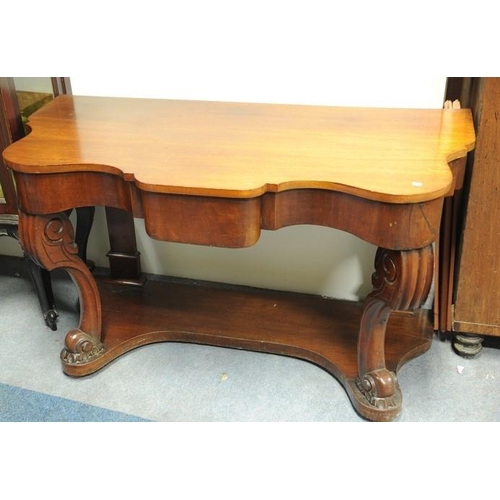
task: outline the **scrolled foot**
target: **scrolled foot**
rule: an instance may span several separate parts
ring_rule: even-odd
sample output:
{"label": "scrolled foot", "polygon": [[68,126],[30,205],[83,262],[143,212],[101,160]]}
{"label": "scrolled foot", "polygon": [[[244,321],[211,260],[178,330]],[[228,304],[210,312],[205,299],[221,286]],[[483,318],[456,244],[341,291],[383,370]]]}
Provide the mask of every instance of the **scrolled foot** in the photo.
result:
{"label": "scrolled foot", "polygon": [[400,392],[396,374],[386,369],[379,369],[365,374],[362,379],[358,379],[357,384],[359,389],[370,405],[379,410],[385,410],[399,406],[401,402]]}
{"label": "scrolled foot", "polygon": [[375,260],[375,271],[372,277],[373,290],[367,297],[363,307],[358,338],[358,377],[353,383],[356,388],[355,403],[359,412],[365,417],[373,420],[388,421],[400,414],[402,403],[402,397],[396,375],[386,367],[385,352],[385,337],[387,324],[392,311],[400,311],[413,310],[421,306],[429,292],[433,275],[433,251],[432,246],[419,249],[398,251],[378,248]]}
{"label": "scrolled foot", "polygon": [[61,359],[65,364],[70,365],[87,363],[98,357],[104,352],[104,348],[101,342],[96,342],[93,337],[78,329],[74,329],[67,334],[66,339],[66,346],[61,353]]}
{"label": "scrolled foot", "polygon": [[[69,332],[66,338],[66,346],[61,355],[63,362],[72,365],[85,363],[98,356],[104,350],[101,341],[102,315],[99,291],[94,278],[85,263],[79,258],[77,245],[75,244],[73,227],[67,216],[63,213],[58,214],[32,215],[19,212],[19,227],[22,244],[27,254],[31,256],[35,262],[49,271],[60,268],[69,273],[78,291],[80,306],[80,322],[78,328]],[[50,327],[54,318],[49,316],[48,321]]]}

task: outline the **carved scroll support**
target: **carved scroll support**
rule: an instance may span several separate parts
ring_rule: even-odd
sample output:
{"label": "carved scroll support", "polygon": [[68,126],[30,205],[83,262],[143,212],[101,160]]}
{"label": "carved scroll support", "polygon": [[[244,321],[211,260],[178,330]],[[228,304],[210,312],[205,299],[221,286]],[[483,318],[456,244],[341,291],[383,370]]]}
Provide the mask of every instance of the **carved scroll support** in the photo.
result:
{"label": "carved scroll support", "polygon": [[100,295],[95,281],[87,266],[78,256],[78,249],[74,239],[74,231],[71,223],[65,214],[35,215],[29,215],[21,212],[19,218],[19,234],[21,243],[26,253],[36,262],[49,271],[59,268],[66,270],[70,275],[78,290],[80,302],[80,322],[78,328],[72,330],[66,335],[65,346],[61,354],[62,363],[70,365],[86,363],[103,354],[104,348],[101,342],[101,333],[102,319]]}
{"label": "carved scroll support", "polygon": [[[397,251],[378,248],[375,259],[375,271],[372,277],[373,290],[366,299],[361,320],[358,341],[358,374],[357,387],[362,395],[362,414],[378,414],[377,420],[392,420],[400,413],[402,402],[401,392],[395,373],[387,369],[385,361],[385,336],[387,323],[391,312],[396,310],[401,311],[413,310],[420,307],[427,297],[432,281],[434,260],[432,245],[420,249],[404,251]],[[382,417],[385,412],[386,418]]]}

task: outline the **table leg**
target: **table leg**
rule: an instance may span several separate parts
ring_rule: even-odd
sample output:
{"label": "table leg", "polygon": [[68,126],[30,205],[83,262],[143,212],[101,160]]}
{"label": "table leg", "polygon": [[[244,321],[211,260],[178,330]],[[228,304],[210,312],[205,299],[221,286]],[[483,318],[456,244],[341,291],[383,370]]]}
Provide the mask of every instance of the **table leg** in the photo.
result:
{"label": "table leg", "polygon": [[145,280],[142,274],[140,258],[140,253],[137,249],[136,235],[133,216],[128,211],[111,207],[105,207],[110,245],[110,250],[107,255],[109,260],[110,268],[110,279],[118,283],[142,286]]}
{"label": "table leg", "polygon": [[[100,283],[107,305],[106,331],[102,332],[103,315],[99,289],[93,275],[79,256],[71,223],[65,214],[31,215],[20,213],[19,234],[24,249],[38,263],[50,271],[57,268],[65,269],[73,279],[80,295],[81,312],[79,326],[67,334],[61,356],[64,370],[68,375],[83,376],[94,372],[124,353],[141,345],[165,341],[183,341],[252,349],[289,355],[315,362],[324,367],[344,384],[356,410],[367,419],[377,421],[394,420],[401,411],[402,399],[396,375],[400,364],[423,350],[430,343],[408,333],[398,337],[399,330],[390,330],[391,342],[386,364],[386,329],[391,312],[418,309],[428,295],[432,281],[434,260],[432,246],[414,250],[396,251],[381,248],[377,251],[372,281],[374,288],[365,301],[360,317],[356,308],[354,321],[320,315],[316,327],[299,315],[298,322],[306,333],[290,337],[290,327],[280,328],[275,327],[277,311],[283,308],[287,317],[287,307],[297,308],[291,296],[262,298],[262,304],[273,304],[268,318],[249,326],[247,312],[249,295],[228,290],[223,302],[235,299],[238,304],[245,304],[242,318],[234,323],[228,320],[226,311],[218,318],[209,301],[209,310],[201,312],[199,321],[191,319],[185,324],[187,299],[170,301],[167,309],[161,297],[177,295],[164,284],[152,281],[148,294],[135,287],[124,295],[117,294],[119,285]],[[358,341],[345,330],[359,325]],[[221,319],[225,326],[207,324],[207,317]],[[204,304],[215,292],[209,289],[199,300]],[[330,318],[338,327],[329,332]],[[137,314],[142,308],[149,314]],[[301,298],[309,304],[312,298]],[[257,308],[265,308],[259,301]],[[271,337],[266,336],[266,332],[273,332]],[[276,308],[278,301],[283,307]]]}
{"label": "table leg", "polygon": [[79,327],[70,331],[67,335],[65,341],[65,347],[61,354],[62,362],[68,364],[76,364],[85,363],[102,355],[104,350],[101,340],[102,317],[100,295],[95,281],[87,266],[78,256],[78,249],[74,239],[74,231],[71,223],[65,214],[29,215],[21,212],[19,218],[19,234],[21,243],[25,251],[40,265],[50,271],[59,268],[66,270],[73,279],[79,294],[81,315]]}
{"label": "table leg", "polygon": [[372,279],[374,289],[365,300],[358,339],[358,379],[356,383],[359,392],[357,396],[358,410],[364,415],[374,420],[392,420],[400,413],[402,402],[401,393],[395,372],[387,370],[385,360],[385,335],[387,323],[390,313],[396,310],[400,311],[413,310],[420,307],[428,295],[432,281],[434,264],[432,245],[420,249],[401,251],[378,249],[375,260],[375,272]]}
{"label": "table leg", "polygon": [[87,261],[87,245],[94,219],[95,211],[95,207],[91,206],[89,207],[81,207],[76,209],[76,223],[75,242],[78,248],[80,258],[86,263],[88,267],[92,269],[95,263]]}

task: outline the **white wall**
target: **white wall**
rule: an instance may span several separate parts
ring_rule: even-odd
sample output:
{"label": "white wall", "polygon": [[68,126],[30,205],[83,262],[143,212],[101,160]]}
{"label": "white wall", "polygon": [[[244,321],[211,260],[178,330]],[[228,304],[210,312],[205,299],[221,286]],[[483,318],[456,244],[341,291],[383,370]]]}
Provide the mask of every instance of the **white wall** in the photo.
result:
{"label": "white wall", "polygon": [[49,77],[14,77],[16,90],[23,91],[52,93],[53,89],[51,81]]}
{"label": "white wall", "polygon": [[305,76],[292,68],[285,68],[269,73],[264,60],[256,67],[242,69],[239,75],[233,74],[237,68],[232,64],[223,65],[224,55],[220,55],[221,61],[206,75],[200,74],[200,70],[194,61],[177,61],[178,67],[168,66],[162,76],[137,75],[133,73],[118,76],[82,75],[71,77],[72,92],[76,95],[213,100],[217,101],[256,102],[345,106],[424,108],[442,107],[446,78],[436,77],[392,75],[386,77],[354,74],[340,75],[334,70],[319,67],[316,72],[309,70]]}
{"label": "white wall", "polygon": [[[296,226],[273,232],[264,232],[256,245],[250,248],[234,250],[202,247],[153,241],[145,233],[143,221],[137,219],[136,224],[139,250],[142,254],[142,268],[147,272],[305,292],[352,300],[360,299],[369,291],[375,247],[347,234],[333,229],[308,226]],[[274,73],[271,80],[264,74],[254,74],[255,81],[233,74],[234,67],[224,65],[222,54],[216,61],[217,72],[200,79],[199,68],[182,64],[182,57],[177,59],[178,67],[170,65],[163,78],[148,78],[131,74],[124,77],[106,77],[90,75],[70,77],[74,95],[86,95],[252,101],[257,102],[278,102],[351,106],[401,107],[442,107],[445,83],[445,78],[414,77],[378,78],[368,85],[364,78],[345,76],[341,77],[310,73],[307,81],[290,79],[290,73]],[[103,210],[97,212],[97,218],[89,246],[89,255],[98,265],[107,266],[106,253],[108,249]]]}
{"label": "white wall", "polygon": [[[75,10],[79,23],[58,24],[57,30],[43,30],[36,43],[47,44],[54,58],[29,59],[29,67],[23,64],[18,74],[29,75],[29,68],[40,67],[30,73],[69,74],[74,95],[93,95],[295,103],[352,106],[441,108],[446,78],[420,76],[430,69],[428,54],[436,51],[436,40],[417,35],[409,43],[403,36],[410,26],[404,22],[396,22],[377,4],[360,5],[356,2],[343,7],[319,0],[299,1],[255,0],[251,2],[183,0],[160,3],[143,0],[138,9],[125,4],[104,3]],[[145,234],[143,221],[136,220],[138,242],[144,271],[274,288],[302,291],[349,299],[359,299],[369,290],[375,248],[350,235],[328,228],[299,226],[263,233],[259,242],[251,248],[234,250],[207,248],[153,241]],[[103,211],[99,209],[89,246],[89,257],[105,267],[109,264],[105,255],[109,248]],[[442,17],[435,15],[438,32],[442,32]],[[438,59],[441,74],[445,72],[441,55]],[[380,14],[389,21],[381,23]],[[62,45],[60,39],[72,40]],[[38,22],[29,28],[35,31]],[[415,66],[421,60],[424,67]]]}

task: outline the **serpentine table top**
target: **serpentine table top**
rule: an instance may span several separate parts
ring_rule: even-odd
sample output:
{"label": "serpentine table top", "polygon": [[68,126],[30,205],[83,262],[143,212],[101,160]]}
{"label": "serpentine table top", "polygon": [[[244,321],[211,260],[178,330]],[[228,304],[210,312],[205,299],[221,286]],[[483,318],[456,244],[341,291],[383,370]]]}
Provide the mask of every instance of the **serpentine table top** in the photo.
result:
{"label": "serpentine table top", "polygon": [[10,166],[18,171],[33,173],[91,170],[122,175],[142,189],[156,192],[244,198],[296,188],[309,188],[333,190],[357,195],[366,199],[397,203],[428,201],[445,195],[451,188],[452,176],[447,163],[465,155],[474,145],[474,136],[469,110],[383,109],[139,99],[61,96],[30,118],[31,134],[20,144],[10,147],[7,157]]}

